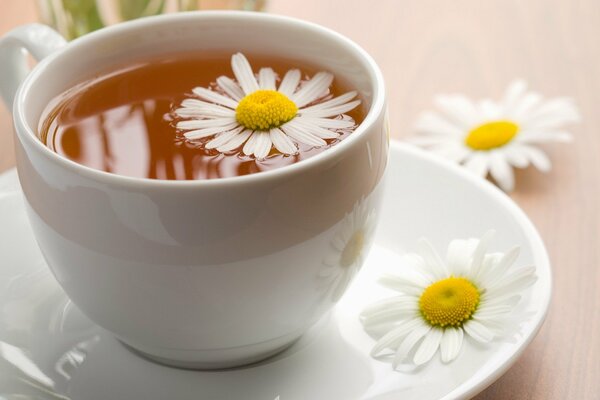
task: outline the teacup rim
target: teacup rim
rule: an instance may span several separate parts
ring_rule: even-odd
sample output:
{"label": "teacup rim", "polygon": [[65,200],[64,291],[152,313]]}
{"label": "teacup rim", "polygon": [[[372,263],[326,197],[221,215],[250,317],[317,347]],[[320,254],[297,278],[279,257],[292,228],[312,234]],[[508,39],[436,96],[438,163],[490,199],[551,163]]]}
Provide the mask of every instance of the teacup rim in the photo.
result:
{"label": "teacup rim", "polygon": [[35,66],[23,82],[15,98],[13,116],[16,134],[20,141],[25,140],[51,161],[59,164],[83,176],[106,183],[145,187],[195,187],[251,184],[276,179],[283,179],[327,163],[348,149],[366,133],[384,111],[385,101],[384,79],[381,71],[371,55],[354,41],[334,30],[316,23],[289,16],[245,11],[211,10],[157,15],[138,19],[103,28],[85,35],[70,42],[65,47],[83,46],[96,39],[105,39],[133,29],[153,24],[157,20],[172,22],[196,19],[214,18],[253,19],[291,24],[310,29],[331,40],[336,41],[348,51],[353,52],[364,62],[362,66],[369,75],[370,86],[373,91],[372,102],[364,119],[352,134],[334,146],[312,157],[290,165],[275,169],[247,175],[210,179],[175,180],[135,177],[99,170],[76,162],[60,155],[48,148],[37,136],[34,129],[28,124],[25,112],[25,103],[35,81],[42,76],[48,65],[63,55],[64,49],[59,50],[44,59]]}

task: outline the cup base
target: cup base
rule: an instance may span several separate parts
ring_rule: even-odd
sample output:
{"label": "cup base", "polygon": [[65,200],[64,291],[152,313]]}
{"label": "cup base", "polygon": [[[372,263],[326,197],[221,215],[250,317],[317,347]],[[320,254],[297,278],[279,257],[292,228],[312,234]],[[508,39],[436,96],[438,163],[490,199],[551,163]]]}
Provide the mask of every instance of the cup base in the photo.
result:
{"label": "cup base", "polygon": [[124,344],[127,348],[136,354],[154,362],[172,367],[187,369],[204,370],[226,369],[243,366],[261,361],[277,354],[288,348],[298,340],[302,335],[302,333],[295,333],[257,344],[223,349],[207,350],[157,349],[153,349],[133,344],[119,338],[120,342]]}

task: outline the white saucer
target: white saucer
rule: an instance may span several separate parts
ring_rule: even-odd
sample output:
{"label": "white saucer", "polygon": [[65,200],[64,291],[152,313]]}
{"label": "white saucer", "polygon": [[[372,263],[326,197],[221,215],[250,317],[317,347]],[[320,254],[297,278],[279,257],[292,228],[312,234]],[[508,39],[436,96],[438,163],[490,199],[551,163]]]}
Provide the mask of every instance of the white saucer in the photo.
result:
{"label": "white saucer", "polygon": [[[277,356],[255,365],[237,369],[206,372],[176,369],[156,364],[137,356],[106,332],[92,323],[68,300],[47,269],[29,228],[15,170],[0,176],[0,399],[61,399],[84,400],[127,399],[162,400],[167,399],[260,400],[447,399],[470,398],[493,382],[513,364],[537,332],[548,308],[551,290],[551,274],[547,255],[538,233],[524,214],[511,200],[490,184],[422,152],[393,142],[383,214],[374,247],[357,279],[332,313],[290,348]],[[497,231],[492,250],[505,250],[516,244],[523,246],[517,265],[533,264],[537,266],[538,280],[526,295],[519,311],[526,318],[511,338],[482,347],[467,343],[458,358],[451,364],[442,364],[437,355],[430,364],[412,373],[395,372],[388,362],[373,359],[368,355],[375,341],[363,331],[357,316],[365,305],[387,294],[374,282],[384,269],[396,266],[400,255],[404,250],[414,250],[418,237],[427,236],[442,253],[452,238],[478,237],[491,228]]]}

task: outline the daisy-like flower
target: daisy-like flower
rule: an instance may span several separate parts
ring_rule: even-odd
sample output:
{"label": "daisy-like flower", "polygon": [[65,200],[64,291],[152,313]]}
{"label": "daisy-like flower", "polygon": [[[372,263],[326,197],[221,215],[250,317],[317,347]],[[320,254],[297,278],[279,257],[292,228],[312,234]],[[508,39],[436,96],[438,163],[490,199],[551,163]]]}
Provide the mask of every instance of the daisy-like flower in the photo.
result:
{"label": "daisy-like flower", "polygon": [[340,134],[338,130],[352,128],[355,124],[353,120],[336,118],[360,105],[360,100],[354,100],[358,92],[352,91],[328,100],[329,88],[333,81],[333,74],[326,72],[319,72],[309,80],[303,82],[300,70],[294,69],[287,72],[277,87],[277,74],[270,68],[261,68],[257,75],[258,81],[245,55],[238,53],[232,56],[231,63],[235,80],[222,75],[216,79],[216,90],[202,87],[193,88],[193,94],[198,97],[186,99],[175,112],[178,116],[187,119],[177,123],[176,127],[184,132],[185,139],[192,140],[211,138],[204,146],[223,153],[242,148],[243,153],[259,159],[265,158],[274,146],[282,154],[296,154],[298,150],[297,144],[301,143],[314,147],[326,146],[326,140],[336,139]]}
{"label": "daisy-like flower", "polygon": [[501,101],[496,102],[486,99],[476,103],[462,95],[440,95],[435,98],[435,103],[442,113],[425,112],[417,119],[416,130],[423,135],[412,140],[416,144],[429,149],[439,155],[461,164],[478,175],[485,177],[489,172],[502,189],[510,192],[514,187],[514,175],[512,167],[525,168],[531,164],[544,172],[549,170],[551,166],[549,159],[536,145],[547,142],[567,142],[571,140],[571,135],[563,129],[564,125],[579,121],[579,114],[572,100],[568,98],[559,98],[544,100],[538,93],[528,92],[525,81],[516,81],[510,85]]}
{"label": "daisy-like flower", "polygon": [[352,211],[345,216],[338,231],[331,242],[331,252],[325,259],[319,276],[327,289],[326,293],[333,303],[338,301],[362,265],[371,243],[376,224],[376,218],[374,210],[368,207],[367,201],[361,200],[354,207]]}
{"label": "daisy-like flower", "polygon": [[399,365],[421,365],[429,362],[439,349],[444,363],[454,360],[459,354],[465,334],[478,342],[485,343],[503,335],[506,321],[521,297],[521,292],[537,280],[534,266],[517,268],[511,267],[519,255],[518,246],[505,253],[486,253],[488,243],[493,235],[491,231],[484,235],[482,239],[454,240],[450,242],[445,263],[430,243],[422,238],[419,254],[406,254],[405,259],[409,269],[401,275],[386,275],[380,280],[383,285],[401,293],[396,296],[382,300],[366,308],[361,314],[362,323],[367,331],[383,326],[388,331],[378,340],[371,353],[374,357],[391,350],[394,357],[392,364],[395,370]]}

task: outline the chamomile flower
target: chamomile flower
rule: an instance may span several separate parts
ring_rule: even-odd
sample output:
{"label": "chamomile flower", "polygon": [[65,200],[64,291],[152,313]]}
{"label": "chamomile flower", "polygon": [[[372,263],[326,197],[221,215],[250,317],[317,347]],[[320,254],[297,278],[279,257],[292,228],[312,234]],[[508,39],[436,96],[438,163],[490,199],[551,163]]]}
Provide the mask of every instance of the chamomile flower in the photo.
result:
{"label": "chamomile flower", "polygon": [[276,73],[270,68],[263,68],[255,75],[246,57],[241,52],[232,56],[231,63],[235,79],[221,75],[216,80],[216,90],[197,86],[192,91],[197,98],[188,98],[182,102],[181,107],[174,111],[177,116],[185,119],[177,123],[176,127],[184,132],[184,138],[193,141],[210,138],[205,144],[206,149],[215,149],[223,154],[241,148],[244,154],[253,156],[257,159],[264,159],[274,146],[282,154],[297,154],[299,143],[314,147],[326,146],[327,140],[336,139],[340,135],[339,130],[352,128],[355,124],[352,119],[336,118],[361,104],[356,98],[358,92],[352,91],[334,98],[327,97],[334,78],[332,74],[327,72],[319,72],[306,82],[302,80],[301,72],[297,69],[288,70],[279,83]]}
{"label": "chamomile flower", "polygon": [[371,243],[376,224],[376,219],[374,210],[368,207],[367,201],[361,200],[354,207],[352,211],[345,216],[341,223],[338,231],[335,235],[330,244],[331,251],[323,262],[323,267],[320,273],[320,277],[326,288],[331,301],[336,302],[343,294],[363,263]]}
{"label": "chamomile flower", "polygon": [[527,87],[524,81],[516,81],[510,85],[501,101],[497,103],[487,99],[476,103],[462,95],[440,95],[435,98],[435,102],[441,113],[427,112],[421,114],[416,123],[416,130],[423,136],[414,138],[411,142],[429,149],[439,155],[461,164],[478,175],[485,177],[489,173],[503,190],[510,191],[514,189],[514,175],[512,167],[523,168],[532,165],[544,172],[549,170],[551,166],[549,159],[536,145],[547,142],[567,142],[571,140],[571,135],[563,129],[565,125],[579,121],[579,114],[572,100],[568,98],[545,99],[539,94],[527,91]]}
{"label": "chamomile flower", "polygon": [[429,362],[439,349],[442,362],[447,363],[458,357],[465,334],[477,342],[486,343],[503,335],[505,321],[521,298],[522,292],[536,281],[535,267],[512,267],[519,254],[519,247],[514,248],[505,253],[486,253],[487,246],[494,232],[487,232],[482,239],[454,240],[450,242],[445,263],[427,240],[421,239],[419,253],[405,255],[406,265],[401,266],[403,274],[382,276],[381,284],[400,293],[396,296],[382,300],[366,308],[361,314],[361,319],[366,331],[381,326],[389,330],[378,340],[371,353],[375,357],[390,350],[394,356],[392,365],[395,369],[400,365],[421,365]]}

